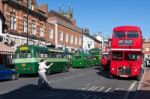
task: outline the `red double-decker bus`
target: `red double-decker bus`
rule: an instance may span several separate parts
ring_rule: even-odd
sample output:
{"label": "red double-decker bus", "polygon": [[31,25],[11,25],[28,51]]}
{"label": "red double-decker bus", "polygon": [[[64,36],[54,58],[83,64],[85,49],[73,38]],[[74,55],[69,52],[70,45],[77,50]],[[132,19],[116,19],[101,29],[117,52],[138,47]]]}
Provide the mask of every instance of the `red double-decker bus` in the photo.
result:
{"label": "red double-decker bus", "polygon": [[136,26],[122,26],[118,27],[115,27],[113,30],[111,46],[110,63],[110,76],[113,77],[114,77],[114,75],[122,77],[133,77],[133,76],[137,77],[137,80],[140,80],[141,75],[142,59],[142,33],[140,28]]}

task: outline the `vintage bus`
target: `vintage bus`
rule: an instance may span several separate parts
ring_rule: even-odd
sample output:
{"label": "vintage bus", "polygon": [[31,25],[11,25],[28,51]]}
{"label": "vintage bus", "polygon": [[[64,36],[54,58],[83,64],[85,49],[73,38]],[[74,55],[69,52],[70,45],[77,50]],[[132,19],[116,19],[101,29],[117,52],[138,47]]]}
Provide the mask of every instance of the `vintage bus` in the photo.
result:
{"label": "vintage bus", "polygon": [[108,52],[101,52],[101,57],[102,55],[101,62],[102,68],[101,66],[102,70],[109,70],[110,64],[110,53]]}
{"label": "vintage bus", "polygon": [[133,76],[137,77],[137,80],[140,80],[141,75],[142,57],[142,33],[140,28],[136,26],[122,26],[118,27],[115,27],[113,30],[111,46],[110,61],[110,76],[113,77],[114,77],[114,75],[122,77],[133,77]]}
{"label": "vintage bus", "polygon": [[93,59],[93,65],[97,66],[101,65],[101,60],[100,62],[101,58],[101,50],[97,48],[94,48],[90,50],[90,54],[92,55]]}
{"label": "vintage bus", "polygon": [[75,53],[73,53],[72,57],[71,64],[73,68],[86,68],[94,66],[93,65],[93,60],[92,55],[81,51],[75,51]]}
{"label": "vintage bus", "polygon": [[53,63],[54,63],[51,68],[49,68],[47,73],[50,74],[48,73],[61,72],[68,71],[69,67],[68,69],[68,60],[64,50],[53,49],[49,49],[45,47],[41,47],[32,45],[23,45],[19,47],[18,47],[15,52],[15,59],[13,61],[15,65],[15,69],[18,74],[37,74],[38,72],[38,65],[39,67],[38,63],[39,63],[41,59],[46,59],[48,64]]}

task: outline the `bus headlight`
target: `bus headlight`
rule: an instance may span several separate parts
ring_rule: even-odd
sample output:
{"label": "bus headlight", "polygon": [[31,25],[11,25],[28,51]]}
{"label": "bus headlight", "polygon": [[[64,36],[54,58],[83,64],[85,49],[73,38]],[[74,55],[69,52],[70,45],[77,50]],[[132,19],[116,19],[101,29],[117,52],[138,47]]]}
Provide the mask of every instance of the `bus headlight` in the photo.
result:
{"label": "bus headlight", "polygon": [[112,71],[116,70],[114,69],[116,68],[112,68]]}
{"label": "bus headlight", "polygon": [[26,65],[27,64],[22,64],[22,67],[25,67]]}
{"label": "bus headlight", "polygon": [[137,72],[137,69],[134,69],[134,72]]}

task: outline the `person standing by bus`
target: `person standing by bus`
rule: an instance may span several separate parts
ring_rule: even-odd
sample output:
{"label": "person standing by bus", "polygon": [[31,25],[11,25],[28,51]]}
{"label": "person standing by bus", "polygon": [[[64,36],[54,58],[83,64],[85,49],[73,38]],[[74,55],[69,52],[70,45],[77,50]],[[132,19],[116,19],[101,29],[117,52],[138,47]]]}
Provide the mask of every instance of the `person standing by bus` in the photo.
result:
{"label": "person standing by bus", "polygon": [[39,63],[39,67],[38,71],[39,75],[38,86],[41,90],[42,86],[42,84],[45,83],[48,88],[49,86],[49,82],[48,82],[45,72],[46,74],[46,69],[50,68],[53,64],[52,62],[49,66],[46,65],[47,61],[44,59],[42,59]]}

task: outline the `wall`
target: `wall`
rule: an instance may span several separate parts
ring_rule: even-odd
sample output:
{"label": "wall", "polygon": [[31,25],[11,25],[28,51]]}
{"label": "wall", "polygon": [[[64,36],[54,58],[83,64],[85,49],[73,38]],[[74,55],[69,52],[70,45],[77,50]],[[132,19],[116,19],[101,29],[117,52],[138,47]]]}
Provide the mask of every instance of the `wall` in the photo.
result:
{"label": "wall", "polygon": [[[83,50],[89,50],[93,48],[94,48],[94,40],[88,36],[84,35],[83,36]],[[88,46],[89,45],[91,46]]]}

